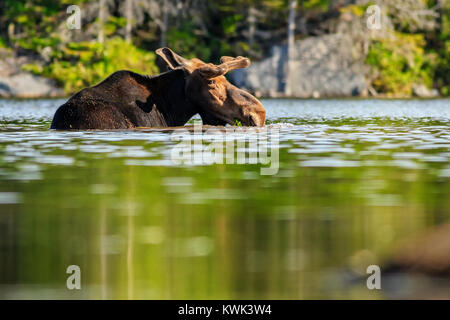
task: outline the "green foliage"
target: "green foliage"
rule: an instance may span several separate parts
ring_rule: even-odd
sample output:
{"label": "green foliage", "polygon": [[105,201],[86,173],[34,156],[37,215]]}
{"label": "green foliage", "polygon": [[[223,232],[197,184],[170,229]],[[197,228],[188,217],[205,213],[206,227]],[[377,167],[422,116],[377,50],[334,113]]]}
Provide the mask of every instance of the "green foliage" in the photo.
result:
{"label": "green foliage", "polygon": [[304,0],[306,1],[302,1],[302,6],[306,9],[319,9],[323,11],[326,11],[329,7],[331,1],[329,0]]}
{"label": "green foliage", "polygon": [[388,38],[376,41],[371,47],[366,59],[366,63],[372,67],[372,72],[374,76],[373,85],[376,90],[391,95],[399,95],[408,96],[412,94],[412,88],[413,84],[424,84],[428,87],[432,87],[437,58],[435,54],[425,53],[424,49],[425,43],[423,34],[413,35],[409,34],[395,33],[395,38],[392,39]]}
{"label": "green foliage", "polygon": [[446,5],[443,9],[442,20],[441,32],[439,35],[439,40],[443,45],[439,48],[437,52],[440,58],[437,66],[436,71],[435,77],[437,86],[441,90],[441,94],[445,96],[450,96],[450,3],[446,1]]}
{"label": "green foliage", "polygon": [[244,16],[237,14],[226,17],[222,21],[222,27],[224,34],[229,36],[232,35],[236,35],[237,28],[238,24],[239,21],[243,20]]}
{"label": "green foliage", "polygon": [[108,19],[107,23],[104,26],[104,31],[106,36],[110,36],[114,35],[117,31],[118,30],[126,26],[126,19],[122,17],[118,17],[110,16]]}
{"label": "green foliage", "polygon": [[0,48],[7,48],[6,42],[4,38],[2,37],[0,37]]}
{"label": "green foliage", "polygon": [[440,49],[438,53],[440,57],[439,62],[436,68],[436,72],[435,76],[437,87],[441,89],[441,94],[445,96],[450,96],[450,40],[444,41],[444,48]]}
{"label": "green foliage", "polygon": [[62,49],[62,56],[44,67],[37,65],[26,65],[24,68],[34,73],[54,79],[64,87],[65,92],[72,93],[85,87],[93,85],[101,81],[113,72],[124,69],[146,74],[154,74],[158,72],[155,62],[155,54],[140,49],[120,38],[112,38],[103,44],[83,42],[79,43],[70,43]]}
{"label": "green foliage", "polygon": [[65,8],[70,5],[86,3],[89,0],[5,0],[5,10],[4,14],[6,18],[25,34],[28,36],[35,36],[42,32],[50,33],[58,22],[58,16],[61,15],[66,16]]}
{"label": "green foliage", "polygon": [[55,37],[47,37],[43,38],[39,37],[32,36],[34,37],[25,38],[21,38],[14,40],[15,44],[25,49],[37,51],[39,51],[45,48],[46,47],[55,47],[61,42],[59,38]]}
{"label": "green foliage", "polygon": [[[226,38],[221,39],[212,35],[206,36],[198,35],[195,31],[195,26],[191,23],[185,23],[179,27],[174,27],[170,28],[167,34],[167,38],[168,46],[178,53],[187,58],[192,58],[196,57],[206,61],[217,61],[222,55],[233,55],[236,51]],[[239,46],[239,41],[234,45]]]}
{"label": "green foliage", "polygon": [[175,27],[170,28],[167,34],[167,38],[168,46],[172,48],[176,52],[180,53],[187,58],[201,57],[204,59],[209,59],[211,55],[211,47],[206,44],[202,36],[196,35],[193,31],[196,27],[191,23],[187,22],[177,28]]}
{"label": "green foliage", "polygon": [[367,5],[361,6],[363,5],[350,5],[343,7],[338,10],[342,13],[350,13],[354,15],[359,17],[363,17],[367,8]]}
{"label": "green foliage", "polygon": [[234,126],[242,126],[242,123],[239,119],[235,118],[234,121]]}

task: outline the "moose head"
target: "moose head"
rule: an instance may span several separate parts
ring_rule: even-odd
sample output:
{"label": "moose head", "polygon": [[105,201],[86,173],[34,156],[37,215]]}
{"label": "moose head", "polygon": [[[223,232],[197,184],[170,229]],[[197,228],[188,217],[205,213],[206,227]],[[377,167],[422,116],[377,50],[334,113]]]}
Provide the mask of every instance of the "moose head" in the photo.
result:
{"label": "moose head", "polygon": [[204,124],[218,125],[233,124],[236,118],[245,126],[264,126],[265,120],[265,110],[262,104],[253,96],[244,90],[240,89],[228,82],[224,75],[229,71],[240,68],[247,68],[250,64],[250,59],[243,57],[238,57],[234,58],[225,56],[221,58],[221,64],[217,65],[210,63],[206,63],[197,58],[189,59],[184,58],[174,52],[168,48],[161,48],[155,51],[167,64],[169,69],[182,69],[185,74],[185,91],[186,97],[190,103],[196,106]]}

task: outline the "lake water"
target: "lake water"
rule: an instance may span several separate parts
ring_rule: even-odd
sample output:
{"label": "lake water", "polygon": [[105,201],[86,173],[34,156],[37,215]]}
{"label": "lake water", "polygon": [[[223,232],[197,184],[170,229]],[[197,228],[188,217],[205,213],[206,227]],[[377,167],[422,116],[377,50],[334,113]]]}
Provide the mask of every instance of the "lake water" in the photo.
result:
{"label": "lake water", "polygon": [[[401,241],[419,234],[428,228],[450,220],[450,100],[262,100],[267,110],[268,136],[278,140],[271,150],[279,155],[278,170],[275,175],[262,175],[260,170],[269,164],[201,163],[174,163],[173,150],[180,144],[173,135],[186,130],[74,131],[60,132],[48,130],[53,113],[64,100],[0,100],[0,298],[227,299],[389,298],[383,290],[367,290],[365,277],[368,264],[380,264],[391,256]],[[68,290],[66,267],[77,264],[81,271],[81,290]],[[224,137],[231,141],[241,141],[259,134],[252,129],[237,128]],[[347,284],[345,280],[348,273],[361,274],[364,279]],[[250,156],[252,147],[246,143],[235,147]]]}

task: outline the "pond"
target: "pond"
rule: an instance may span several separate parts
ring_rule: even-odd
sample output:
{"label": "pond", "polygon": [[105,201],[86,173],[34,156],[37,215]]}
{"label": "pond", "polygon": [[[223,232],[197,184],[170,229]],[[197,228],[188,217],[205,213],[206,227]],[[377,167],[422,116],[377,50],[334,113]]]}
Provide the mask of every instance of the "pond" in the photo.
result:
{"label": "pond", "polygon": [[[64,100],[0,100],[0,298],[125,299],[262,299],[389,298],[383,290],[367,290],[365,277],[367,265],[382,265],[402,241],[450,219],[450,100],[263,100],[267,113],[267,136],[275,140],[269,153],[278,155],[277,169],[270,174],[261,174],[270,164],[260,163],[175,163],[172,152],[181,142],[173,137],[199,126],[194,118],[188,125],[188,130],[70,131],[60,132],[48,130],[53,113]],[[260,133],[248,128],[232,128],[223,136],[226,141],[242,141]],[[75,264],[81,269],[81,290],[68,290],[66,268]],[[348,272],[363,275],[363,280],[347,284],[345,279]],[[232,146],[249,155],[253,152],[250,143]]]}

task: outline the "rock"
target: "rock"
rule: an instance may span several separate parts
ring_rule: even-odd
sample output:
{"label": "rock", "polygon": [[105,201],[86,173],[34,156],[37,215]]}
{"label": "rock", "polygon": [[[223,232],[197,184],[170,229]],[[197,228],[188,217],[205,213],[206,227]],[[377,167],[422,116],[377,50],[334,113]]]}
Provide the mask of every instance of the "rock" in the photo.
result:
{"label": "rock", "polygon": [[4,77],[0,76],[0,97],[4,97],[11,98],[9,97],[26,98],[51,97],[57,97],[64,96],[64,93],[62,89],[57,88],[52,80],[41,77],[25,72],[20,72],[8,77]]}
{"label": "rock", "polygon": [[407,240],[402,244],[398,250],[393,256],[390,261],[387,262],[385,267],[386,271],[395,272],[414,272],[429,275],[441,275],[450,276],[450,223],[446,223],[432,228],[422,235],[414,239]]}
{"label": "rock", "polygon": [[421,84],[415,84],[412,86],[413,94],[416,96],[426,98],[430,98],[439,96],[439,92],[435,89],[428,89],[425,85]]}
{"label": "rock", "polygon": [[[316,37],[311,37],[296,42],[292,64],[292,96],[297,97],[319,97],[342,96],[358,96],[367,91],[367,87],[364,73],[365,67],[362,59],[355,51],[351,38],[342,34],[332,34]],[[273,47],[268,58],[252,64],[250,68],[237,70],[230,75],[232,81],[238,86],[246,88],[263,96],[272,97],[283,96],[287,63],[287,45],[278,45]]]}
{"label": "rock", "polygon": [[38,76],[32,74],[28,72],[21,70],[22,65],[31,62],[30,58],[25,56],[14,56],[9,52],[4,50],[0,52],[0,97],[11,98],[11,97],[24,98],[53,97],[59,97],[64,96],[63,90],[57,87],[54,81]]}

